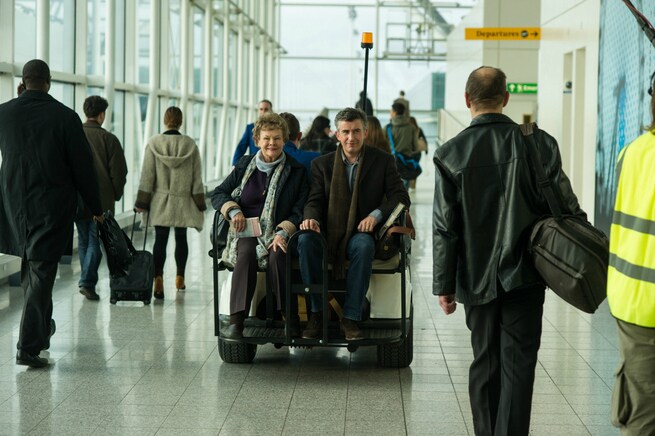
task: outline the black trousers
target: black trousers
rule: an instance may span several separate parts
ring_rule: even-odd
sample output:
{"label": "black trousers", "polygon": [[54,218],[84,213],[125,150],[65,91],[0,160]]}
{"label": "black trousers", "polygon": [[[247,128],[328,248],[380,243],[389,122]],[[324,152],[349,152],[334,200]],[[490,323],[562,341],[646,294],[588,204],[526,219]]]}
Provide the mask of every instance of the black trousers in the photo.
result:
{"label": "black trousers", "polygon": [[17,348],[30,354],[37,355],[45,348],[49,340],[50,326],[53,311],[52,296],[52,291],[57,271],[58,261],[31,261],[23,258],[21,265],[21,284],[24,291],[24,303]]}
{"label": "black trousers", "polygon": [[[155,276],[162,276],[166,257],[166,253],[169,235],[171,227],[155,226],[155,242],[153,248],[153,260]],[[188,257],[187,228],[183,227],[175,227],[175,258],[177,275],[184,276],[186,264]]]}
{"label": "black trousers", "polygon": [[[257,238],[240,238],[237,242],[237,259],[233,270],[230,303],[230,315],[243,311],[248,315],[256,287],[258,267],[256,249],[258,242]],[[286,253],[279,249],[275,251],[269,248],[268,263],[266,274],[266,281],[277,301],[277,310],[285,311],[286,261]],[[296,318],[298,310],[296,298],[291,298],[291,314]]]}
{"label": "black trousers", "polygon": [[465,307],[467,325],[471,332],[471,341],[475,359],[469,368],[469,392],[474,428],[476,436],[519,436],[528,435],[529,431],[534,379],[542,327],[543,306],[545,293],[541,287],[525,288],[503,293],[495,300],[483,305]]}

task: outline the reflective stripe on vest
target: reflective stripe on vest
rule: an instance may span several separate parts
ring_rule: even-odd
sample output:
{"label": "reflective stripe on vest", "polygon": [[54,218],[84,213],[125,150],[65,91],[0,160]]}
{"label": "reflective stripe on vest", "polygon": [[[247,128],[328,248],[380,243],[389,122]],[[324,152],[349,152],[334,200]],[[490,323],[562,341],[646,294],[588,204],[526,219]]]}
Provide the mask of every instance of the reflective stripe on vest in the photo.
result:
{"label": "reflective stripe on vest", "polygon": [[609,304],[612,315],[626,322],[645,327],[655,327],[655,173],[655,135],[649,132],[641,136],[622,151],[616,168],[620,172],[613,221],[610,234],[610,261],[607,290]]}

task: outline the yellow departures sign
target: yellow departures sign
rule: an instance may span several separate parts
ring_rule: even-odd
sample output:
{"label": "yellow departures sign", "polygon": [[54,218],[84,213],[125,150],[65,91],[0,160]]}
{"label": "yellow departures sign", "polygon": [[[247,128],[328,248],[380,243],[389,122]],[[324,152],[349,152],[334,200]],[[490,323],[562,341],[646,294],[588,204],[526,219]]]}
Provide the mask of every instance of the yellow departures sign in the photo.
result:
{"label": "yellow departures sign", "polygon": [[468,40],[539,40],[541,36],[541,28],[518,28],[465,28],[465,39]]}

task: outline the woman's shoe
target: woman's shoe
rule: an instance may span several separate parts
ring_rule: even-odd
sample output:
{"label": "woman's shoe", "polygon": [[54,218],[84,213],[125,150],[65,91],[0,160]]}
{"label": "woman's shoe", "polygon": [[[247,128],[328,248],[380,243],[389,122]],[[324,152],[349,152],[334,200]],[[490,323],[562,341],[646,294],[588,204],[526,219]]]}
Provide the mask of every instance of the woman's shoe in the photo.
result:
{"label": "woman's shoe", "polygon": [[241,311],[230,315],[230,322],[228,327],[223,336],[228,339],[242,339],[243,335],[245,315],[245,311]]}
{"label": "woman's shoe", "polygon": [[182,290],[186,289],[184,278],[184,276],[178,275],[177,274],[175,281],[175,285],[177,290]]}
{"label": "woman's shoe", "polygon": [[155,276],[154,281],[154,297],[157,299],[164,299],[164,292],[163,277],[161,276]]}

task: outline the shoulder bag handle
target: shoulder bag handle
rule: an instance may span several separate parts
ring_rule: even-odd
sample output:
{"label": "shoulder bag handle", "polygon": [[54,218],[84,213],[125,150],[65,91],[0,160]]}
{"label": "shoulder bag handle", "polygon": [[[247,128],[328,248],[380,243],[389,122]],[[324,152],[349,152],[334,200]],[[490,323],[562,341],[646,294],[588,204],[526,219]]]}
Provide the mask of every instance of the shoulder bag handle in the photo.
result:
{"label": "shoulder bag handle", "polygon": [[521,124],[519,127],[527,143],[526,152],[537,178],[537,182],[548,204],[553,217],[557,219],[561,218],[562,214],[560,206],[553,189],[552,183],[545,173],[534,137],[534,131],[537,129],[536,122]]}

